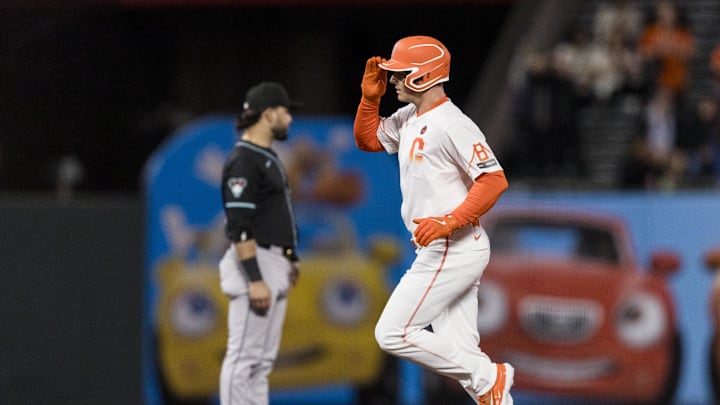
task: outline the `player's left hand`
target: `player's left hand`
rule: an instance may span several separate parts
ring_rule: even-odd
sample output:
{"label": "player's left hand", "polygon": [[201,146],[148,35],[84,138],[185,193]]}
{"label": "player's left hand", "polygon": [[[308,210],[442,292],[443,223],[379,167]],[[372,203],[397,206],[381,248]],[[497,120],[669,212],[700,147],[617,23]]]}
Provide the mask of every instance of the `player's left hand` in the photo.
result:
{"label": "player's left hand", "polygon": [[422,246],[426,246],[435,239],[447,237],[462,226],[460,224],[452,215],[446,215],[442,217],[429,217],[412,219],[414,223],[418,224],[417,228],[415,229],[414,236],[416,243]]}
{"label": "player's left hand", "polygon": [[271,304],[272,295],[270,289],[264,280],[259,280],[255,281],[248,282],[248,297],[251,310],[260,316],[264,316],[267,312]]}
{"label": "player's left hand", "polygon": [[375,56],[368,59],[366,63],[366,66],[361,85],[362,95],[367,101],[373,104],[379,104],[381,97],[386,93],[387,79],[387,72],[379,67],[380,62],[381,64],[385,60],[378,56]]}

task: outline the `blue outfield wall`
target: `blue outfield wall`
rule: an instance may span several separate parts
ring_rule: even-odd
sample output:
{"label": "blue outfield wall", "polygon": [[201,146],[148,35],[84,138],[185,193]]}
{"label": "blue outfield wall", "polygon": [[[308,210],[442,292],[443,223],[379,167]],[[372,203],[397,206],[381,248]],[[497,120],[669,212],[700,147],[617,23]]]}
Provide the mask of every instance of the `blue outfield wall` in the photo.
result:
{"label": "blue outfield wall", "polygon": [[[683,357],[680,383],[675,399],[677,404],[711,404],[712,400],[708,370],[711,324],[708,301],[714,275],[703,266],[702,258],[707,250],[720,245],[720,193],[714,191],[662,193],[636,192],[537,192],[515,191],[510,177],[510,190],[498,201],[498,206],[556,207],[609,212],[623,217],[629,227],[641,262],[646,263],[652,251],[666,248],[677,252],[681,258],[681,269],[669,279],[678,307],[678,318],[683,340]],[[157,263],[171,248],[158,217],[160,210],[169,205],[182,207],[188,226],[205,228],[216,221],[220,203],[218,187],[211,175],[234,142],[233,117],[216,116],[197,121],[181,129],[154,154],[146,167],[147,223],[145,310],[143,355],[144,395],[147,403],[160,403],[151,346],[155,290],[150,273]],[[287,143],[276,145],[281,155],[295,152],[299,141],[307,142],[339,171],[350,171],[358,175],[362,194],[359,200],[347,205],[325,204],[318,208],[342,213],[353,222],[360,244],[366,244],[374,234],[389,234],[404,242],[409,238],[399,217],[400,201],[397,163],[394,157],[383,153],[370,154],[358,151],[352,138],[352,120],[345,117],[325,119],[296,117]],[[351,402],[354,398],[351,387],[335,387],[325,391],[314,387],[306,392],[272,392],[273,405],[308,403],[308,398],[330,404]],[[416,366],[405,364],[401,369],[400,405],[420,405],[423,399],[421,376]],[[404,245],[403,260],[391,273],[389,285],[397,281],[413,258],[412,250]],[[536,403],[542,399],[526,393],[517,393],[518,403]],[[318,211],[313,202],[300,202],[299,217],[308,209]]]}

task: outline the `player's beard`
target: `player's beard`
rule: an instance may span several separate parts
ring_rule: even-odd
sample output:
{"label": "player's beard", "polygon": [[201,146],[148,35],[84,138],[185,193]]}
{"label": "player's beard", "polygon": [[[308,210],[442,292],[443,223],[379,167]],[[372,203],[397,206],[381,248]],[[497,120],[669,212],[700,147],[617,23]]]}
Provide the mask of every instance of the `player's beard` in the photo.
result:
{"label": "player's beard", "polygon": [[283,141],[287,140],[288,136],[288,127],[276,126],[275,126],[271,128],[271,130],[274,139],[279,141]]}

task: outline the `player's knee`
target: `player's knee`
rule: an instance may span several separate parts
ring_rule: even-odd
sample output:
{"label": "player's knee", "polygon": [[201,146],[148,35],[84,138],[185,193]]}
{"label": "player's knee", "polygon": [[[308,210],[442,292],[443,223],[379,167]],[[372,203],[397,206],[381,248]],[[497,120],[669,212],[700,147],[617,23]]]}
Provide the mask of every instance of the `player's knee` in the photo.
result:
{"label": "player's knee", "polygon": [[375,327],[375,332],[374,336],[376,341],[378,345],[382,350],[387,351],[385,341],[386,343],[386,335],[385,330],[381,328],[379,324]]}

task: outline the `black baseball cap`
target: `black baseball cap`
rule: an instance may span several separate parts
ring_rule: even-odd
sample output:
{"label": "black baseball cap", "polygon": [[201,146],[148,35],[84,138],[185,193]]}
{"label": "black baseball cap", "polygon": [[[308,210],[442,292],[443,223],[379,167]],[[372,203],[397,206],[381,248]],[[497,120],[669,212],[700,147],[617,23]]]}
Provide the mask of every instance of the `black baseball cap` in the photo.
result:
{"label": "black baseball cap", "polygon": [[283,106],[287,108],[296,108],[303,105],[298,102],[290,100],[287,92],[283,86],[276,82],[263,82],[251,88],[247,93],[243,107],[243,111],[252,110],[257,112],[261,112],[268,108]]}

